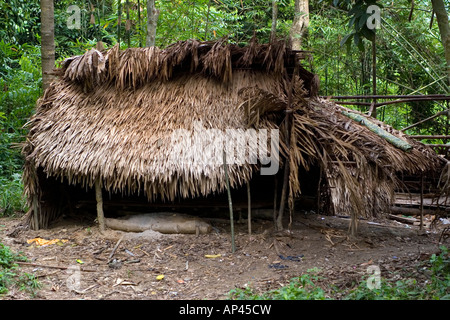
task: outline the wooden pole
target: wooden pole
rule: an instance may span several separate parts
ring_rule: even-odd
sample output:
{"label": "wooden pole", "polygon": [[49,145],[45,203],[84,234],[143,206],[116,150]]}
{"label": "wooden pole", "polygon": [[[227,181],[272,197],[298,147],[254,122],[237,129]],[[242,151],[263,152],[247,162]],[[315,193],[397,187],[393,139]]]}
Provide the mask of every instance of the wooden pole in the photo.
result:
{"label": "wooden pole", "polygon": [[402,99],[391,101],[386,101],[377,103],[371,102],[349,101],[341,101],[337,102],[337,104],[342,105],[354,105],[369,106],[373,106],[374,108],[378,108],[384,106],[394,104],[409,102],[433,101],[449,100],[449,97],[436,97],[428,98],[430,97],[426,97],[424,98],[420,98]]}
{"label": "wooden pole", "polygon": [[320,195],[321,191],[322,173],[323,174],[322,170],[322,166],[319,166],[319,180],[317,188],[317,204],[316,202],[317,210],[316,208],[317,212],[315,213],[320,214],[320,203],[321,199]]}
{"label": "wooden pole", "polygon": [[274,204],[273,219],[274,223],[276,223],[277,215],[277,206],[278,184],[278,180],[277,175],[274,175]]}
{"label": "wooden pole", "polygon": [[[285,207],[285,203],[287,195],[288,182],[289,178],[289,159],[290,158],[286,157],[283,178],[283,183],[280,201],[280,205],[278,215],[276,221],[276,229],[277,231],[281,231],[283,229],[282,220]],[[285,125],[287,129],[286,131],[289,131],[288,126],[289,121],[288,117],[288,113],[285,119],[286,123]]]}
{"label": "wooden pole", "polygon": [[423,226],[423,207],[423,201],[424,185],[423,172],[421,175],[421,183],[420,200],[420,230],[422,230]]}
{"label": "wooden pole", "polygon": [[[282,220],[285,207],[285,202],[288,195],[288,186],[290,174],[290,161],[291,153],[290,155],[291,139],[290,140],[292,108],[291,110],[292,102],[293,88],[295,77],[298,73],[299,67],[298,61],[296,61],[295,67],[291,78],[289,90],[288,95],[288,103],[287,107],[285,111],[285,134],[286,144],[288,147],[288,153],[285,160],[285,164],[283,178],[283,184],[281,196],[280,201],[280,206],[275,226],[277,231],[283,230]],[[289,205],[289,209],[292,210],[292,209]]]}
{"label": "wooden pole", "polygon": [[223,154],[223,159],[225,176],[227,189],[228,196],[228,200],[230,215],[231,238],[232,244],[232,253],[236,252],[235,251],[234,227],[233,211],[231,193],[229,179],[226,161],[226,153],[224,149]]}
{"label": "wooden pole", "polygon": [[250,235],[252,234],[251,217],[251,195],[250,182],[247,183],[247,187],[248,205],[248,234]]}
{"label": "wooden pole", "polygon": [[345,96],[320,96],[321,98],[328,99],[326,98],[339,100],[342,99],[399,99],[401,98],[412,99],[419,98],[417,99],[432,98],[448,98],[449,96],[450,95],[442,94],[431,94],[429,95],[367,95]]}
{"label": "wooden pole", "polygon": [[104,232],[105,230],[104,214],[103,209],[103,203],[102,192],[101,188],[100,181],[98,178],[95,183],[95,188],[97,207],[97,218],[99,225],[100,232]]}
{"label": "wooden pole", "polygon": [[450,139],[450,135],[446,134],[444,135],[409,135],[410,138],[417,139]]}
{"label": "wooden pole", "polygon": [[422,211],[423,214],[436,214],[436,210],[430,209],[426,209],[422,208],[422,209],[408,207],[392,206],[394,207],[390,207],[390,211],[392,214],[411,215],[420,215]]}
{"label": "wooden pole", "polygon": [[450,144],[423,144],[430,147],[432,147],[447,148],[447,149],[450,148]]}
{"label": "wooden pole", "polygon": [[32,202],[33,210],[33,222],[34,220],[33,230],[39,230],[40,225],[39,224],[38,209],[39,211],[38,204],[38,199],[37,195],[34,195],[33,198]]}
{"label": "wooden pole", "polygon": [[450,110],[449,109],[445,109],[447,110],[441,111],[439,112],[434,115],[422,120],[415,123],[411,125],[400,130],[402,132],[417,126],[425,122],[433,119],[439,116],[446,114],[448,115],[448,114]]}

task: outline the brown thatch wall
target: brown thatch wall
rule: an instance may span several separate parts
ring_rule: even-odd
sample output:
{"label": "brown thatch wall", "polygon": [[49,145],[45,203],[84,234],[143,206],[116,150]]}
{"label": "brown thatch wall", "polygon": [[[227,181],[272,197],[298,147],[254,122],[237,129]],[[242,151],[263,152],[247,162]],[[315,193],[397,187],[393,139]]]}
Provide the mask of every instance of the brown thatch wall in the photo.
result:
{"label": "brown thatch wall", "polygon": [[341,113],[349,110],[332,102],[321,99],[308,100],[308,107],[303,103],[294,117],[294,126],[297,130],[296,139],[301,140],[300,145],[310,150],[309,154],[320,163],[329,187],[329,192],[333,211],[366,217],[388,212],[393,202],[394,191],[403,187],[398,179],[398,173],[416,175],[427,175],[439,177],[446,161],[439,157],[432,149],[377,120],[361,114],[384,130],[407,142],[413,147],[411,151],[406,152],[394,146],[381,137]]}
{"label": "brown thatch wall", "polygon": [[[222,42],[207,42],[188,41],[177,43],[164,50],[153,48],[119,50],[115,47],[104,53],[92,50],[81,56],[66,60],[60,71],[60,79],[48,89],[38,103],[36,113],[29,122],[29,133],[24,150],[26,161],[24,176],[25,191],[29,201],[31,222],[34,227],[45,227],[59,210],[45,194],[46,176],[88,188],[92,187],[96,180],[100,180],[104,189],[114,192],[130,193],[144,192],[150,201],[157,198],[171,201],[177,198],[195,197],[223,191],[225,187],[224,172],[221,163],[201,165],[167,159],[186,159],[203,152],[202,145],[215,137],[195,136],[200,140],[185,148],[171,142],[173,130],[182,129],[192,133],[198,128],[203,129],[280,129],[282,164],[288,159],[291,168],[301,167],[308,171],[312,166],[319,167],[332,210],[358,215],[368,215],[385,210],[391,201],[397,172],[430,172],[442,167],[442,162],[431,150],[381,123],[377,123],[412,144],[414,149],[409,154],[396,148],[364,127],[341,114],[343,107],[316,97],[318,89],[317,78],[296,63],[296,55],[281,41],[268,44],[259,44],[255,41],[243,48]],[[258,169],[258,165],[245,164],[229,166],[231,186],[235,188],[249,181]],[[290,170],[289,204],[301,191],[298,170]],[[284,121],[287,108],[292,115],[288,122]],[[290,130],[290,141],[286,140],[285,129]]]}

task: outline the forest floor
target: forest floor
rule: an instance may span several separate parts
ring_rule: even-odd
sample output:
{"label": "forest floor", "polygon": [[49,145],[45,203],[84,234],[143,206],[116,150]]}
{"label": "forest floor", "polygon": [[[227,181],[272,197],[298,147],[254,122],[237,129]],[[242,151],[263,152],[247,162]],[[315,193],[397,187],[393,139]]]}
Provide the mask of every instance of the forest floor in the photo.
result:
{"label": "forest floor", "polygon": [[[389,220],[374,221],[360,220],[358,236],[348,237],[349,219],[313,214],[294,214],[290,232],[273,233],[273,222],[266,220],[253,220],[252,225],[252,235],[247,235],[247,223],[235,223],[236,252],[232,253],[229,221],[217,219],[211,220],[213,232],[202,235],[171,235],[149,232],[131,235],[109,229],[101,235],[95,222],[79,218],[62,219],[48,229],[35,231],[23,227],[20,219],[0,218],[0,241],[15,252],[22,252],[27,258],[27,264],[20,264],[21,271],[35,275],[42,287],[33,296],[14,287],[1,299],[97,300],[101,299],[202,300],[212,300],[227,299],[230,290],[249,286],[259,293],[288,284],[290,279],[301,275],[311,268],[318,268],[323,279],[322,287],[336,286],[343,289],[355,286],[367,272],[368,265],[375,265],[380,268],[382,277],[398,270],[414,270],[420,261],[427,261],[432,254],[439,252],[440,228],[419,230],[418,226],[412,226]],[[27,241],[38,237],[49,240],[60,239],[58,243],[42,246]]]}

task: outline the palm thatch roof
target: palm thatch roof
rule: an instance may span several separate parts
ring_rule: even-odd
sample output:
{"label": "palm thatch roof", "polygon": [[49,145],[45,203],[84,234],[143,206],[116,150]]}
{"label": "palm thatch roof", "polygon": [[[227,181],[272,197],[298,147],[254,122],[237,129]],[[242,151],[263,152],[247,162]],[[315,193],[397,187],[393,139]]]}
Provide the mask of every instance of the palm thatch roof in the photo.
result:
{"label": "palm thatch roof", "polygon": [[[254,40],[244,48],[224,41],[204,42],[191,40],[176,43],[166,49],[150,48],[131,48],[122,51],[116,46],[103,53],[93,49],[83,55],[66,59],[59,70],[59,79],[50,86],[38,102],[36,112],[28,123],[29,133],[23,151],[26,161],[23,179],[30,208],[31,225],[44,228],[57,213],[51,213],[45,205],[45,192],[39,172],[68,184],[90,188],[99,180],[105,190],[130,194],[142,191],[150,201],[192,197],[223,191],[226,187],[223,164],[218,163],[194,164],[188,161],[180,161],[202,153],[205,144],[214,144],[214,137],[191,134],[191,138],[200,139],[187,146],[172,143],[174,129],[194,133],[198,128],[219,130],[280,129],[281,164],[289,163],[291,168],[320,166],[323,181],[332,208],[355,215],[367,215],[385,208],[391,202],[398,172],[418,173],[439,171],[444,162],[431,149],[376,120],[370,120],[413,146],[412,151],[406,152],[397,148],[365,127],[344,115],[345,108],[317,97],[318,87],[317,77],[298,64],[298,52],[292,51],[281,39],[265,45]],[[230,185],[236,187],[248,182],[259,169],[259,165],[247,163],[229,165]],[[290,204],[301,191],[298,170],[290,170],[289,185]]]}

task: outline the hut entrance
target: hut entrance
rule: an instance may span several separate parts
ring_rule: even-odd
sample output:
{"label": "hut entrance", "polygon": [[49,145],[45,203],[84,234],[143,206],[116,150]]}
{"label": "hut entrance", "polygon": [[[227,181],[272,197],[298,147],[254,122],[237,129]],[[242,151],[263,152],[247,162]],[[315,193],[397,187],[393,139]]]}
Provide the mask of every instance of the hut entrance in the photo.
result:
{"label": "hut entrance", "polygon": [[[201,218],[216,218],[229,219],[228,199],[226,190],[204,196],[185,198],[180,197],[173,201],[163,201],[159,199],[150,202],[143,192],[128,195],[117,192],[112,192],[102,189],[104,214],[106,218],[116,218],[133,214],[171,212],[186,214]],[[38,170],[38,175],[40,188],[41,220],[38,224],[44,228],[48,227],[51,223],[61,217],[68,216],[75,216],[82,219],[94,220],[97,214],[96,209],[96,196],[94,187],[82,187],[78,185],[72,185],[53,177],[47,177],[42,170]],[[283,175],[281,169],[277,175],[265,176],[255,173],[250,182],[252,218],[274,220],[274,206],[276,202],[276,211],[279,209]],[[295,199],[295,211],[311,211],[318,212],[320,197],[318,197],[320,178],[320,168],[312,166],[308,172],[303,168],[299,168],[302,194]],[[247,185],[245,184],[231,190],[235,220],[247,219],[248,202]]]}

